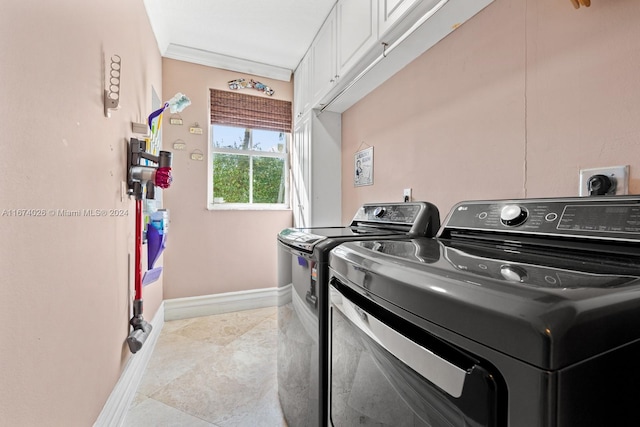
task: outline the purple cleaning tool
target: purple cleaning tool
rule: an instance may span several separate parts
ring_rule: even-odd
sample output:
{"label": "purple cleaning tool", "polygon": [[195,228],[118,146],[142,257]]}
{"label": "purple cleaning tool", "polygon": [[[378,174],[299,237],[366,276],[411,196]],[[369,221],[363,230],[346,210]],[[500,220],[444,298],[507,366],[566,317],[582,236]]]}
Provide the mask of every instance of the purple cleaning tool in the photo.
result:
{"label": "purple cleaning tool", "polygon": [[142,285],[145,286],[154,282],[158,280],[162,272],[163,267],[157,267],[152,269],[145,272],[142,281]]}
{"label": "purple cleaning tool", "polygon": [[159,109],[151,113],[148,118],[148,126],[151,127],[152,121],[154,119],[163,113],[164,110],[169,107],[169,103],[168,102],[164,102],[166,103]]}

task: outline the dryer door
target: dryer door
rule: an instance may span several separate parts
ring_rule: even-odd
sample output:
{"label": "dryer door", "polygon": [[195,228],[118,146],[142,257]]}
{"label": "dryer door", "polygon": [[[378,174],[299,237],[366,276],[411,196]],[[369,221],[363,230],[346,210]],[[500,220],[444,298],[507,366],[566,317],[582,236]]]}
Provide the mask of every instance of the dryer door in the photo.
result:
{"label": "dryer door", "polygon": [[[456,426],[497,426],[497,386],[493,377],[475,359],[424,331],[417,330],[415,326],[378,306],[374,302],[351,290],[334,277],[330,289],[331,354],[330,381],[330,419],[333,426],[338,427],[358,425],[447,427]],[[428,347],[436,343],[437,350]]]}

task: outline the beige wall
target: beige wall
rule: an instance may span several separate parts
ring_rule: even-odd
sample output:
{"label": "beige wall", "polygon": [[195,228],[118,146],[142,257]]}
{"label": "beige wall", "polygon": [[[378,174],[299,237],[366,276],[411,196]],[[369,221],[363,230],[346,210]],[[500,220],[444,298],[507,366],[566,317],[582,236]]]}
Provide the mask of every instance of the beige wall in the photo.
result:
{"label": "beige wall", "polygon": [[[170,211],[170,232],[164,259],[166,268],[164,286],[164,296],[168,299],[273,287],[277,287],[276,235],[282,229],[291,225],[291,211],[207,211],[207,163],[209,132],[209,89],[229,90],[227,81],[241,77],[248,79],[253,78],[275,89],[274,98],[292,101],[292,83],[279,81],[163,58],[163,92],[169,97],[178,92],[184,93],[192,100],[192,104],[180,114],[184,122],[182,126],[169,125],[170,114],[165,114],[163,137],[165,148],[174,152],[173,163],[174,184],[164,194],[165,205]],[[203,135],[189,134],[189,128],[196,122],[204,129]],[[189,155],[195,150],[199,150],[205,155],[205,161],[193,161]],[[188,147],[183,151],[172,150],[173,143],[179,139],[183,140]],[[266,96],[246,88],[243,93],[259,96]]]}
{"label": "beige wall", "polygon": [[342,115],[343,177],[353,177],[353,156],[363,141],[374,148],[374,186],[354,188],[352,179],[343,180],[343,218],[346,223],[362,202],[401,200],[403,188],[413,187],[414,199],[431,201],[437,205],[444,216],[456,201],[468,199],[557,196],[578,196],[578,169],[604,166],[631,165],[630,192],[640,194],[640,51],[637,44],[640,39],[640,2],[635,0],[593,1],[591,7],[575,10],[568,0],[497,0]]}
{"label": "beige wall", "polygon": [[[129,281],[128,253],[133,253],[133,202],[121,200],[121,183],[125,178],[125,140],[131,136],[131,121],[141,121],[151,109],[151,84],[161,91],[161,67],[160,56],[141,0],[115,0],[107,2],[90,2],[78,0],[42,1],[3,0],[0,25],[0,214],[0,300],[0,424],[8,426],[90,426],[95,421],[130,355],[125,343],[129,318]],[[105,78],[102,63],[114,53],[122,57],[121,108],[108,119],[103,114],[102,94]],[[128,217],[60,217],[49,212],[58,209],[125,209]],[[151,319],[162,299],[162,284],[155,284],[145,288],[146,317]],[[10,209],[36,209],[46,217],[11,216]]]}

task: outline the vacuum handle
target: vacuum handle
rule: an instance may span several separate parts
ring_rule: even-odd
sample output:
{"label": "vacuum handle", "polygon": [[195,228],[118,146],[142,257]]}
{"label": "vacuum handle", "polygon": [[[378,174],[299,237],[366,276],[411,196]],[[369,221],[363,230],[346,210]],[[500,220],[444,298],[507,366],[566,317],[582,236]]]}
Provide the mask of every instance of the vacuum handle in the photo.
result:
{"label": "vacuum handle", "polygon": [[172,165],[172,153],[167,151],[160,151],[159,153],[158,162],[158,166],[159,168],[163,168],[168,167],[169,169]]}

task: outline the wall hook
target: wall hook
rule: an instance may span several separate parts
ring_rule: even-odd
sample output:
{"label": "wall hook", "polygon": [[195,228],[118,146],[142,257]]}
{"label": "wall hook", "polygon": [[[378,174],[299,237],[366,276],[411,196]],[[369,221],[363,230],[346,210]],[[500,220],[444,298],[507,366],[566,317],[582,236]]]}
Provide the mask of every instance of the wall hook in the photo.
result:
{"label": "wall hook", "polygon": [[111,111],[119,108],[120,88],[121,64],[121,57],[118,55],[113,55],[111,58],[108,89],[105,89],[104,94],[104,114],[108,119],[111,115]]}

